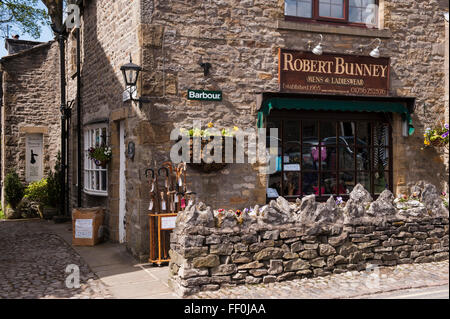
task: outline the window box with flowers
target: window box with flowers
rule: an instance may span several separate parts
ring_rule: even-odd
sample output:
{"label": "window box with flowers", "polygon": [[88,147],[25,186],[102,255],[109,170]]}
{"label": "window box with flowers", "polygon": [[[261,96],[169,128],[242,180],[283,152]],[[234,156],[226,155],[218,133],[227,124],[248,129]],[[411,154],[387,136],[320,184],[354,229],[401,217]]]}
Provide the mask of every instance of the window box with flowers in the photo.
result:
{"label": "window box with flowers", "polygon": [[434,128],[428,128],[425,130],[424,137],[424,143],[425,147],[433,146],[436,147],[448,147],[449,143],[449,124],[445,124],[442,126],[438,126]]}

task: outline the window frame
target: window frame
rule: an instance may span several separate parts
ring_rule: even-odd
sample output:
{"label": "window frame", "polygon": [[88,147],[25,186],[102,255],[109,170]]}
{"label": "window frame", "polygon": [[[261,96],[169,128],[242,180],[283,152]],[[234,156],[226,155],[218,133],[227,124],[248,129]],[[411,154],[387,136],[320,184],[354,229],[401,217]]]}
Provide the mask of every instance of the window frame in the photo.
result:
{"label": "window frame", "polygon": [[[104,141],[107,145],[109,141],[108,127],[108,123],[98,123],[96,124],[91,124],[84,127],[84,167],[83,171],[84,177],[84,185],[83,190],[87,195],[97,196],[108,197],[108,166],[103,168],[94,164],[93,160],[89,158],[88,149],[93,146],[92,141],[92,134],[95,130],[100,129],[100,130],[105,129],[107,135],[104,137]],[[90,184],[89,179],[91,172],[99,172],[99,177],[100,179],[96,181],[99,185],[102,181],[101,173],[105,172],[106,186],[106,190],[99,190],[89,187]],[[102,134],[100,137],[103,138]]]}
{"label": "window frame", "polygon": [[[353,22],[349,21],[349,10],[350,6],[349,4],[349,0],[343,0],[343,8],[344,18],[339,18],[325,17],[319,16],[319,0],[312,0],[312,16],[311,18],[295,16],[288,15],[284,14],[285,20],[288,21],[292,21],[312,23],[342,25],[351,26],[364,28],[368,28],[365,23],[361,22]],[[375,4],[379,7],[379,0],[375,0]],[[377,24],[377,29],[379,28]]]}
{"label": "window frame", "polygon": [[[353,169],[349,170],[340,168],[338,156],[335,169],[323,169],[319,164],[317,170],[312,170],[304,169],[303,162],[303,122],[311,120],[318,121],[318,132],[320,132],[320,124],[324,122],[353,122],[356,124],[360,122],[382,123],[388,126],[388,145],[383,147],[389,152],[387,166],[384,170],[384,174],[388,173],[389,176],[387,180],[389,190],[393,192],[393,155],[392,117],[390,113],[356,112],[338,112],[316,111],[306,111],[296,112],[285,110],[273,110],[269,116],[268,120],[280,121],[281,127],[278,128],[278,138],[280,139],[281,155],[281,170],[274,174],[279,173],[281,177],[279,190],[277,189],[278,195],[283,197],[290,201],[294,201],[310,194],[302,194],[304,173],[317,173],[319,195],[316,195],[316,201],[326,201],[330,197],[330,194],[321,194],[322,182],[322,175],[329,173],[336,173],[339,177],[341,172],[351,172],[354,176],[354,185],[362,182],[357,177],[365,174],[369,174],[369,178],[370,188],[369,192],[373,198],[377,198],[380,193],[375,193],[375,179],[374,175],[377,170],[373,167],[374,159],[374,151],[377,147],[374,141],[374,125],[371,126],[370,146],[364,147],[369,150],[370,160],[368,169],[358,169],[358,164],[356,156],[357,150],[362,148],[357,146],[356,139],[360,137],[358,133],[358,125],[355,125],[355,139],[352,146],[353,152]],[[300,195],[289,195],[285,194],[284,164],[285,146],[288,142],[284,140],[285,121],[299,121],[300,151],[300,171],[296,171],[299,175]],[[340,196],[345,200],[348,200],[350,194],[339,194],[339,188],[340,182],[338,177],[336,187],[337,193],[330,193],[333,197]],[[336,145],[331,147],[336,147],[336,151],[340,148],[338,138],[336,138]],[[335,124],[337,137],[340,131],[340,127]],[[321,144],[318,144],[319,150],[319,160],[321,156]],[[268,202],[275,198],[268,198],[266,193],[266,201]],[[270,174],[267,180],[270,181]]]}

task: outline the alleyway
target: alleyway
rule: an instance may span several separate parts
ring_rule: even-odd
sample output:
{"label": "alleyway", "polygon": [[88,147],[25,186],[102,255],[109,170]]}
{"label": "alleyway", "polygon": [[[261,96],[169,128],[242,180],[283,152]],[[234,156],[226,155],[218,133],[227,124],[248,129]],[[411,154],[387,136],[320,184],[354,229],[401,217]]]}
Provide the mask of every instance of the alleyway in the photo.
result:
{"label": "alleyway", "polygon": [[[167,267],[152,267],[146,264],[138,264],[118,244],[106,243],[93,247],[71,247],[70,243],[71,239],[70,224],[59,224],[38,220],[31,221],[0,221],[0,298],[160,298],[177,298],[166,284],[168,271]],[[448,261],[431,263],[388,267],[379,270],[379,277],[374,277],[368,272],[351,272],[325,277],[288,281],[263,285],[253,285],[233,287],[211,292],[200,292],[190,298],[300,298],[399,298],[403,295],[413,298],[425,298],[448,297],[449,269]],[[65,282],[68,275],[65,271],[68,264],[79,265],[81,288],[67,288]]]}

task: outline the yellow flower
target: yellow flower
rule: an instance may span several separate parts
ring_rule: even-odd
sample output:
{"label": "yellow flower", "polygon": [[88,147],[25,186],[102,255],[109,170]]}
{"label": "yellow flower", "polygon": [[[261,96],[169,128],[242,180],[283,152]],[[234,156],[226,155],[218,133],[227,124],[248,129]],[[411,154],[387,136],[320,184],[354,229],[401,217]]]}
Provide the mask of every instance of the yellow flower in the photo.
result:
{"label": "yellow flower", "polygon": [[215,125],[211,122],[208,123],[208,128],[211,128]]}
{"label": "yellow flower", "polygon": [[238,131],[240,129],[236,126],[234,126],[233,129],[234,131]]}
{"label": "yellow flower", "polygon": [[426,145],[430,145],[430,142],[428,140],[424,140],[424,144]]}

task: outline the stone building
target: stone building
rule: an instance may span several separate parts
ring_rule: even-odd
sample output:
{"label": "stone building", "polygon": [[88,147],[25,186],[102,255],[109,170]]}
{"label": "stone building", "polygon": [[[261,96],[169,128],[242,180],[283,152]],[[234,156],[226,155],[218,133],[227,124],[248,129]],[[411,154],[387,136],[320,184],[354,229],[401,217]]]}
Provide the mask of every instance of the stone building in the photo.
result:
{"label": "stone building", "polygon": [[[5,176],[11,171],[16,171],[24,184],[41,179],[47,175],[54,167],[60,146],[59,83],[59,73],[58,44],[52,41],[45,43],[15,39],[5,39],[5,46],[9,54],[0,59],[0,70],[2,87],[1,122],[1,173],[2,189]],[[2,207],[6,206],[2,196]]]}
{"label": "stone building", "polygon": [[[356,183],[361,183],[375,196],[387,187],[396,193],[405,193],[417,180],[425,180],[448,190],[448,163],[441,149],[435,148],[422,149],[424,129],[448,118],[448,100],[443,69],[445,62],[445,21],[442,14],[448,11],[448,1],[362,1],[276,0],[218,1],[87,0],[82,2],[80,92],[82,143],[82,185],[78,185],[76,125],[72,125],[70,146],[72,206],[77,206],[77,196],[81,195],[81,206],[103,206],[107,212],[106,224],[110,240],[123,242],[138,259],[146,260],[149,250],[148,210],[150,199],[145,171],[170,159],[170,151],[175,142],[169,138],[173,128],[192,128],[194,121],[200,121],[203,129],[210,122],[219,128],[255,129],[259,126],[278,128],[277,170],[273,175],[260,174],[260,163],[233,163],[218,171],[207,174],[188,168],[188,188],[196,192],[198,200],[217,208],[241,208],[264,203],[273,196],[280,195],[293,199],[309,194],[316,194],[319,200],[328,198],[331,194],[346,197]],[[137,96],[144,98],[141,104],[124,97],[125,84],[120,68],[131,60],[142,68],[137,87]],[[68,70],[67,77],[69,100],[76,98],[76,31],[72,30],[67,41]],[[103,140],[112,146],[112,160],[106,168],[95,166],[87,156],[87,149]],[[187,97],[188,90],[222,92],[221,101],[192,100]],[[373,25],[366,25],[366,4],[375,4]],[[134,158],[123,156],[131,141],[135,146]],[[323,55],[310,53],[320,42]],[[206,76],[202,65],[211,65]]]}

